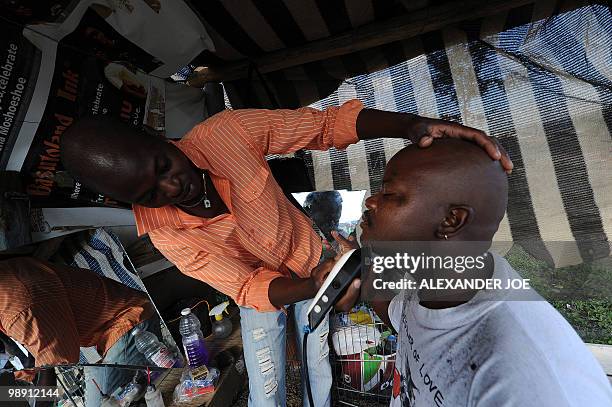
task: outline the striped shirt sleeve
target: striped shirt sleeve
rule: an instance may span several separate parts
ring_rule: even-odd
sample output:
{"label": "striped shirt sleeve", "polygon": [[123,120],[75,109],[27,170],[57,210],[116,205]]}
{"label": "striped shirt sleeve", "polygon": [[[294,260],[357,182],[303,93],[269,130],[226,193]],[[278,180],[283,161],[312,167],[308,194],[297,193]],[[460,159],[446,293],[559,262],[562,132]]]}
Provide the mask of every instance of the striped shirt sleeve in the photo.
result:
{"label": "striped shirt sleeve", "polygon": [[156,237],[156,232],[151,232],[150,237],[159,251],[183,273],[208,284],[217,290],[233,298],[237,305],[250,307],[262,312],[267,312],[280,310],[270,302],[268,292],[269,286],[273,279],[286,276],[279,272],[262,267],[253,267],[233,257],[210,253],[195,248],[191,245],[180,245],[170,244],[167,240],[162,244]]}
{"label": "striped shirt sleeve", "polygon": [[330,107],[322,111],[307,107],[295,110],[283,109],[272,110],[254,109],[242,109],[228,112],[222,117],[224,121],[233,120],[244,130],[239,134],[248,134],[248,142],[263,155],[292,153],[301,149],[316,150],[327,150],[332,147],[343,149],[349,145],[359,141],[356,130],[356,123],[358,114],[363,108],[363,104],[356,100],[351,100],[338,107]]}
{"label": "striped shirt sleeve", "polygon": [[[35,366],[55,365],[67,363],[77,363],[79,359],[79,336],[72,316],[72,312],[63,299],[59,299],[54,303],[50,301],[34,303],[27,309],[18,314],[5,328],[12,338],[23,345],[35,358]],[[61,314],[64,318],[56,318]]]}

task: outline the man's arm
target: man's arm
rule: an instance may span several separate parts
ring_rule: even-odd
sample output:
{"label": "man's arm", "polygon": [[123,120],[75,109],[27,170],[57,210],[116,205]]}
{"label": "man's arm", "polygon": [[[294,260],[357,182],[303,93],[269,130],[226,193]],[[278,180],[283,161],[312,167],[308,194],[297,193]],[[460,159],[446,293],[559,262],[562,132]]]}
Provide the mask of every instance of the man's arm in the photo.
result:
{"label": "man's arm", "polygon": [[218,120],[226,120],[230,118],[246,131],[249,137],[245,142],[253,144],[262,155],[290,153],[301,149],[324,150],[334,147],[342,149],[361,140],[380,138],[399,138],[408,139],[422,147],[428,147],[435,138],[450,137],[472,141],[487,151],[492,159],[501,161],[501,165],[509,173],[513,166],[511,161],[503,149],[495,140],[479,130],[448,121],[423,117],[413,114],[383,111],[374,109],[363,109],[363,104],[356,100],[351,100],[339,107],[331,107],[321,111],[312,108],[267,110],[246,109],[234,111],[226,115],[225,119],[219,116]]}
{"label": "man's arm", "polygon": [[300,278],[294,279],[287,277],[280,277],[275,279],[270,283],[268,293],[269,300],[275,307],[280,308],[286,305],[296,303],[308,299],[313,298],[317,291],[317,288],[311,278]]}
{"label": "man's arm", "polygon": [[225,111],[208,119],[205,123],[205,127],[211,130],[206,136],[207,143],[213,141],[223,148],[228,136],[237,138],[244,144],[253,148],[258,155],[281,154],[291,153],[302,149],[313,150],[327,150],[333,147],[343,149],[359,140],[356,134],[355,124],[359,113],[363,107],[362,103],[356,100],[351,100],[339,107],[335,106],[322,110],[306,107],[298,109],[278,109],[274,110],[256,109],[240,109],[232,111]]}
{"label": "man's arm", "polygon": [[68,363],[77,363],[79,359],[79,337],[71,308],[67,303],[67,299],[58,294],[55,298],[48,299],[43,302],[36,302],[17,316],[10,325],[6,325],[7,334],[23,345],[34,357],[36,367],[47,365],[52,365]]}
{"label": "man's arm", "polygon": [[198,246],[196,241],[191,241],[191,245],[177,245],[155,231],[150,234],[151,239],[158,250],[183,273],[206,283],[221,292],[231,297],[238,305],[252,307],[261,312],[274,311],[288,304],[301,301],[314,296],[316,290],[310,278],[299,278],[293,279],[280,272],[261,267],[254,267],[236,258],[207,252],[205,245]]}

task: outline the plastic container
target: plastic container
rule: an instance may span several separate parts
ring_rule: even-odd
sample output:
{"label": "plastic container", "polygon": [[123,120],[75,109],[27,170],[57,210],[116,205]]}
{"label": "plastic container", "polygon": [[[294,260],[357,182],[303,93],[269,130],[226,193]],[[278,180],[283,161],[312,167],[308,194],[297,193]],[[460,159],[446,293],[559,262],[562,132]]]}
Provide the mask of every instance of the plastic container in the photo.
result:
{"label": "plastic container", "polygon": [[155,334],[137,328],[133,330],[132,334],[134,338],[137,349],[142,353],[149,362],[158,367],[169,368],[173,367],[176,362],[174,355],[170,352],[166,346],[159,341]]}
{"label": "plastic container", "polygon": [[213,334],[215,337],[220,339],[228,337],[231,333],[233,328],[231,321],[227,318],[223,318],[223,312],[226,312],[226,309],[230,302],[226,301],[216,306],[210,311],[209,315],[215,317],[215,322],[213,322],[212,329]]}
{"label": "plastic container", "polygon": [[191,372],[189,370],[185,370],[182,375],[181,380],[175,389],[173,397],[176,403],[183,403],[188,402],[195,398],[215,391],[215,386],[221,372],[215,368],[211,368],[207,375],[201,379],[194,379]]}
{"label": "plastic container", "polygon": [[118,404],[122,407],[127,407],[133,402],[141,399],[145,391],[144,386],[138,383],[135,379],[124,387],[121,391],[117,397]]}
{"label": "plastic container", "polygon": [[156,387],[151,385],[147,387],[147,391],[145,395],[145,400],[147,407],[165,407],[162,396],[160,390],[155,388]]}
{"label": "plastic container", "polygon": [[179,331],[182,336],[182,341],[189,366],[193,369],[208,365],[209,360],[209,355],[201,329],[200,320],[192,313],[190,308],[186,308],[181,311],[182,316],[179,325]]}

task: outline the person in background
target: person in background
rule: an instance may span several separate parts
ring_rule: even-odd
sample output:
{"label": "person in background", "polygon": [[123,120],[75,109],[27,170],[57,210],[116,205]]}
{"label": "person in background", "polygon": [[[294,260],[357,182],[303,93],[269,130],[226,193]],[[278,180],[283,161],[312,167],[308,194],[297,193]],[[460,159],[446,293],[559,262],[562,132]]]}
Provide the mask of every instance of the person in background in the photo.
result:
{"label": "person in background", "polygon": [[[18,342],[34,357],[34,367],[79,363],[80,348],[94,346],[102,357],[101,363],[136,365],[148,365],[146,359],[136,348],[130,332],[135,326],[160,336],[160,321],[151,302],[146,294],[99,275],[90,270],[52,264],[29,257],[19,257],[0,261],[0,332]],[[105,393],[111,393],[129,377],[122,374],[128,370],[90,368],[85,367],[86,398],[91,405],[100,405],[100,393],[90,380],[95,379]],[[51,385],[53,369],[43,369],[45,385]],[[35,377],[26,371],[17,371],[17,377],[32,382]],[[36,385],[44,385],[39,381]]]}
{"label": "person in background", "polygon": [[[521,279],[504,258],[489,251],[493,237],[506,211],[508,186],[506,177],[500,164],[490,160],[482,150],[467,142],[456,140],[436,140],[429,149],[404,148],[391,159],[385,170],[382,190],[368,198],[362,224],[361,244],[370,246],[374,252],[388,254],[378,242],[404,241],[407,247],[415,247],[416,242],[428,242],[430,247],[441,247],[458,257],[484,255],[481,268],[474,264],[461,272],[443,272],[439,269],[419,267],[413,274],[417,289],[400,291],[391,301],[381,301],[382,291],[369,291],[372,273],[360,284],[356,281],[339,305],[341,309],[348,310],[361,292],[385,323],[395,328],[399,335],[396,368],[391,406],[477,406],[602,407],[612,405],[612,388],[601,367],[574,330],[557,311],[533,290],[506,290],[506,282]],[[472,279],[499,281],[501,289],[483,289],[432,287],[421,284],[439,276],[454,284]]]}
{"label": "person in background", "polygon": [[[156,248],[185,274],[203,281],[232,298],[240,307],[244,351],[250,386],[249,405],[259,407],[285,405],[285,334],[287,314],[284,307],[294,303],[293,314],[300,329],[297,335],[300,349],[309,301],[315,295],[331,268],[331,262],[319,263],[322,252],[321,240],[312,229],[310,220],[289,202],[271,175],[265,157],[269,154],[287,154],[303,149],[326,150],[332,147],[342,149],[358,141],[382,137],[406,138],[423,148],[429,146],[435,137],[452,137],[472,140],[487,152],[493,160],[501,160],[505,169],[511,170],[512,163],[495,142],[480,131],[454,123],[407,114],[365,109],[360,101],[352,100],[340,106],[320,111],[312,108],[268,110],[245,109],[224,111],[199,124],[178,142],[169,142],[107,118],[85,118],[74,124],[63,134],[60,148],[63,165],[78,182],[100,193],[133,204],[138,234],[148,234]],[[322,340],[309,342],[308,357],[313,392],[316,406],[329,406],[332,380],[327,344],[328,324],[324,322],[313,334]]]}

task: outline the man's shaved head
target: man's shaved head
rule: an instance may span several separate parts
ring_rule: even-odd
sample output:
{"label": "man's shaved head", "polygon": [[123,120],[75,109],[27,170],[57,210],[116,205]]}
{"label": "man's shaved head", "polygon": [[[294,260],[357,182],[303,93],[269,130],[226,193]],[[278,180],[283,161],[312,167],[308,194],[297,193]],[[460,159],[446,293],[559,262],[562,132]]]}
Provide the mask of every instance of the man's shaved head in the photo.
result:
{"label": "man's shaved head", "polygon": [[507,202],[507,178],[499,163],[493,160],[479,147],[469,142],[452,139],[441,139],[435,141],[429,148],[407,147],[396,154],[388,164],[385,172],[383,190],[366,201],[368,209],[364,215],[362,240],[415,241],[438,240],[445,235],[450,239],[491,241],[505,213]]}
{"label": "man's shaved head", "polygon": [[[118,175],[133,171],[132,164],[140,158],[139,152],[148,150],[153,140],[141,131],[129,128],[126,124],[110,118],[87,118],[77,122],[68,129],[62,138],[61,149],[61,156],[62,162],[67,171],[80,182],[104,194],[112,194],[113,190],[112,184],[108,185]],[[125,160],[125,151],[130,151],[130,160]]]}
{"label": "man's shaved head", "polygon": [[61,141],[61,159],[65,168],[78,182],[98,192],[120,201],[154,207],[189,201],[201,194],[201,173],[177,147],[163,139],[131,127],[117,120],[106,117],[82,118],[65,132]]}

